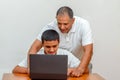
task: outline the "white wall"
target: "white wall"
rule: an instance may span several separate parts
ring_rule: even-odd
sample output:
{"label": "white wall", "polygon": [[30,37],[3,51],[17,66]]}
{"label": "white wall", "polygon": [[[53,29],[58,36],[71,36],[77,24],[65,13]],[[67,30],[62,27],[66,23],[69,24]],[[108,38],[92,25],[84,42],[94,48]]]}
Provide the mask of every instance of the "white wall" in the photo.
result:
{"label": "white wall", "polygon": [[92,60],[93,66],[94,64],[93,71],[94,73],[98,73],[99,74],[108,80],[118,80],[120,77],[119,78],[120,69],[120,65],[118,61],[120,61],[120,50],[119,52],[120,44],[120,16],[120,0],[0,0],[0,56],[0,78],[2,78],[3,73],[10,72],[13,68],[16,65],[25,57],[30,46],[38,34],[41,27],[45,25],[51,21],[55,18],[55,14],[57,10],[60,6],[66,5],[71,7],[75,13],[75,15],[80,16],[86,19],[91,23],[91,27],[93,32],[94,42],[94,54]]}

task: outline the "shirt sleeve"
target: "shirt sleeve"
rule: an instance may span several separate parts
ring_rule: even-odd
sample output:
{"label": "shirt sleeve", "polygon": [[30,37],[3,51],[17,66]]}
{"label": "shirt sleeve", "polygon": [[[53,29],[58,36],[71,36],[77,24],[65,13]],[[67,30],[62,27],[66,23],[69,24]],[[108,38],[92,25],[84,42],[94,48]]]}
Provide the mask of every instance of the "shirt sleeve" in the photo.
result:
{"label": "shirt sleeve", "polygon": [[84,21],[82,24],[82,44],[83,46],[89,44],[93,43],[92,34],[92,33],[89,22],[88,21]]}
{"label": "shirt sleeve", "polygon": [[56,20],[53,20],[52,22],[43,27],[42,28],[40,31],[40,32],[37,37],[37,39],[41,41],[41,36],[42,34],[45,30],[54,29],[56,28]]}
{"label": "shirt sleeve", "polygon": [[39,35],[38,33],[37,39],[41,41],[41,37],[43,32],[46,30],[51,29],[47,26],[49,25],[47,25],[45,26],[41,29]]}
{"label": "shirt sleeve", "polygon": [[27,67],[27,58],[26,58],[17,65],[19,66],[28,68]]}
{"label": "shirt sleeve", "polygon": [[[28,68],[26,67],[28,67],[27,64],[27,58],[25,58],[25,59],[21,61],[18,65],[19,66]],[[44,49],[42,48],[36,53],[39,54],[44,54]]]}
{"label": "shirt sleeve", "polygon": [[80,60],[71,53],[67,51],[66,54],[67,52],[68,58],[68,67],[71,68],[77,67],[80,63]]}

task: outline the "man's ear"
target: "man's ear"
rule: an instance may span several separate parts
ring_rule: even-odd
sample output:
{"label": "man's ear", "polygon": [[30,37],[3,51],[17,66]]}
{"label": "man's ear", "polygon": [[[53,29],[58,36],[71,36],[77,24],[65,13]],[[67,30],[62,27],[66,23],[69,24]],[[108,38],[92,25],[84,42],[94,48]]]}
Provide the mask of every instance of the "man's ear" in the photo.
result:
{"label": "man's ear", "polygon": [[76,18],[72,18],[72,23],[74,23],[75,19]]}

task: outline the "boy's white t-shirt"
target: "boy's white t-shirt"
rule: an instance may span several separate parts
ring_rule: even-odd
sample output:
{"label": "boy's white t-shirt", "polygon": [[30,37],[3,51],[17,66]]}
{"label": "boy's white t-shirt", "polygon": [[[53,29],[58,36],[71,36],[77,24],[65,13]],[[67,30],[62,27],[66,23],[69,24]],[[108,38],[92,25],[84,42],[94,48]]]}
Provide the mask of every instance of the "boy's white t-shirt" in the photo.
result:
{"label": "boy's white t-shirt", "polygon": [[[66,50],[62,49],[58,49],[57,52],[56,56],[57,55],[67,55],[68,57],[68,67],[71,68],[76,67],[80,64],[80,60],[73,55],[73,54]],[[18,64],[18,65],[22,67],[26,67],[27,69],[27,59],[26,57],[23,61]],[[44,49],[43,48],[41,49],[40,50],[37,54],[44,54]]]}

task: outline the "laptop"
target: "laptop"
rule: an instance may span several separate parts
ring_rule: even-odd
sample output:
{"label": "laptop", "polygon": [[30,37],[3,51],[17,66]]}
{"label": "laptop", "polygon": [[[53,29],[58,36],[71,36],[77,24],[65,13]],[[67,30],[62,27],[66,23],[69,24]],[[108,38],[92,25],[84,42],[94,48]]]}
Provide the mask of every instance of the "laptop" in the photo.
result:
{"label": "laptop", "polygon": [[39,80],[37,79],[41,80],[45,80],[43,79],[48,80],[67,80],[67,71],[68,57],[67,55],[49,55],[35,54],[30,54],[30,78],[33,80]]}

